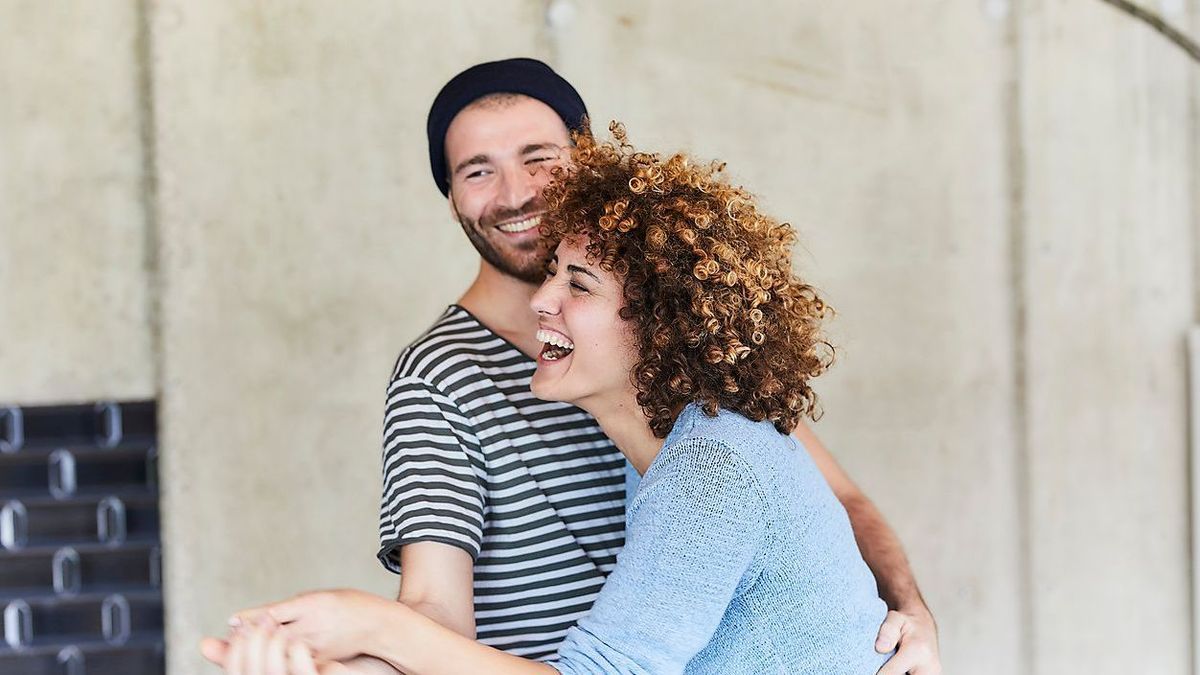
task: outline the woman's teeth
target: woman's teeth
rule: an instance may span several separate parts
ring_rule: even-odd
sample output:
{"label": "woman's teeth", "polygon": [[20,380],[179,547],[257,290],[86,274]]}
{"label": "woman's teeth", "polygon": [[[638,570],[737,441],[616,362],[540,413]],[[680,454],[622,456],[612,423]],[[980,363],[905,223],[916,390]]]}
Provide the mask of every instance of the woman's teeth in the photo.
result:
{"label": "woman's teeth", "polygon": [[537,331],[537,339],[545,345],[541,354],[542,358],[549,361],[559,360],[572,352],[574,348],[573,344],[570,340],[555,332],[543,330]]}
{"label": "woman's teeth", "polygon": [[510,233],[517,233],[526,231],[536,227],[540,224],[541,216],[536,216],[512,223],[505,224],[498,226],[503,232]]}

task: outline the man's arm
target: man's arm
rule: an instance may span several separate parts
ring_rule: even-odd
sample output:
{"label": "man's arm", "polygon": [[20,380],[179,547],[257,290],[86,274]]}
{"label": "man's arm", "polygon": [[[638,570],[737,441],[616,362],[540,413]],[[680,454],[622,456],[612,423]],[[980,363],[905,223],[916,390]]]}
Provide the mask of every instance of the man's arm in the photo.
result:
{"label": "man's arm", "polygon": [[940,674],[940,658],[938,654],[936,623],[920,592],[901,543],[880,512],[844,471],[821,441],[805,423],[801,422],[792,434],[806,449],[847,512],[861,555],[875,577],[880,595],[891,610],[879,633],[876,647],[884,653],[898,647],[899,651],[880,673],[908,673],[907,663],[925,667],[920,673]]}
{"label": "man's arm", "polygon": [[455,546],[434,542],[415,542],[401,547],[400,558],[402,572],[398,600],[419,613],[467,638],[475,639],[475,624],[473,594],[473,562],[469,553]]}
{"label": "man's arm", "polygon": [[879,511],[845,472],[809,427],[802,422],[793,433],[809,453],[847,512],[863,558],[875,576],[881,598],[893,609],[920,607],[927,610],[918,589],[908,561],[900,542]]}
{"label": "man's arm", "polygon": [[[415,542],[401,547],[400,554],[402,573],[397,600],[422,615],[466,638],[475,639],[475,623],[473,603],[473,562],[470,555],[461,548],[436,542]],[[363,655],[345,664],[350,672],[364,675],[373,674],[385,675],[399,672],[393,665],[376,657]]]}

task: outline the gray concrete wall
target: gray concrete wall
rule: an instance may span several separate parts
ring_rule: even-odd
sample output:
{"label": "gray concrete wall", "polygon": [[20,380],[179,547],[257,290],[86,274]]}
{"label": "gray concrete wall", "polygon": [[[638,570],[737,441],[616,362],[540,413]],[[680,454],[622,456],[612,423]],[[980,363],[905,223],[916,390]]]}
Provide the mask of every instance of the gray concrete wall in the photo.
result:
{"label": "gray concrete wall", "polygon": [[[476,61],[523,53],[549,59],[581,89],[600,128],[612,117],[625,121],[636,144],[718,158],[804,235],[796,260],[840,310],[834,333],[843,357],[821,388],[827,415],[816,429],[896,525],[940,624],[947,673],[1187,672],[1190,627],[1183,334],[1196,314],[1200,68],[1146,27],[1097,0],[948,3],[691,3],[584,2],[430,3],[201,3],[157,2],[0,4],[0,25],[18,26],[0,48],[0,401],[28,402],[160,395],[169,664],[172,673],[206,672],[193,646],[237,608],[313,587],[350,585],[390,595],[397,582],[374,562],[382,394],[395,354],[464,288],[474,269],[473,254],[427,174],[424,132],[426,106],[447,76]],[[1179,25],[1200,25],[1200,1],[1188,1],[1166,17]]]}
{"label": "gray concrete wall", "polygon": [[0,402],[40,402],[153,397],[155,388],[155,360],[151,312],[152,257],[148,254],[142,133],[146,121],[140,88],[139,39],[136,5],[130,2],[86,3],[5,2],[0,8],[4,37],[0,42],[0,328]]}
{"label": "gray concrete wall", "polygon": [[[1188,568],[1186,365],[1183,335],[1195,318],[1194,251],[1198,215],[1191,197],[1200,187],[1195,165],[1194,72],[1200,67],[1155,34],[1100,3],[1044,0],[1029,3],[1020,28],[1020,115],[1024,194],[1020,252],[1026,425],[1031,591],[1032,652],[1041,673],[1186,672],[1190,665],[1190,585]],[[1113,659],[1112,619],[1121,623],[1121,640],[1137,647]]]}

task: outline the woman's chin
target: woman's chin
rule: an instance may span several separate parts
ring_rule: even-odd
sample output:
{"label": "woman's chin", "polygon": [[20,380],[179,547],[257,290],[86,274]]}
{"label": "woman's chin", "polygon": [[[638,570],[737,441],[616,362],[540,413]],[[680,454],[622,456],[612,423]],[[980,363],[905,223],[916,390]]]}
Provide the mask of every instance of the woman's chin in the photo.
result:
{"label": "woman's chin", "polygon": [[531,381],[531,392],[536,398],[546,401],[562,402],[562,399],[555,395],[555,388],[549,383],[540,380],[536,372]]}

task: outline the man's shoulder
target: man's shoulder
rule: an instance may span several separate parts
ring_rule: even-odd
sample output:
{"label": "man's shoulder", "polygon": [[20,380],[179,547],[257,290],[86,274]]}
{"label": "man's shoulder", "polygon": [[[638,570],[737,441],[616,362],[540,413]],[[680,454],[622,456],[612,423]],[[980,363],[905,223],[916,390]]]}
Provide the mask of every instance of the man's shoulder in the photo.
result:
{"label": "man's shoulder", "polygon": [[481,365],[505,360],[522,361],[511,353],[517,351],[461,307],[453,304],[425,332],[402,350],[396,361],[391,377],[392,381],[418,381],[438,389],[453,388],[464,374],[478,375]]}

